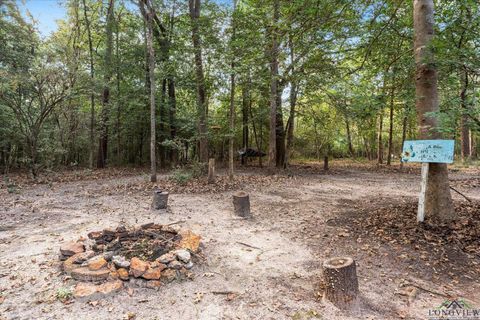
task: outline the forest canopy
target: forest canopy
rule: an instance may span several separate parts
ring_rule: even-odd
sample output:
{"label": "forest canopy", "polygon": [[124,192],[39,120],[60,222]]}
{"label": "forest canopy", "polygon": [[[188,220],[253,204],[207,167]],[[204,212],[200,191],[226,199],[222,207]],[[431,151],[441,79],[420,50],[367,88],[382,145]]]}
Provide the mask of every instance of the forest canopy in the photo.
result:
{"label": "forest canopy", "polygon": [[[35,176],[40,170],[66,166],[99,167],[123,165],[147,165],[152,157],[159,167],[170,167],[190,161],[205,162],[210,156],[225,162],[240,150],[255,149],[268,155],[266,162],[283,168],[293,159],[322,159],[326,156],[366,158],[389,164],[400,156],[403,140],[418,138],[415,102],[415,78],[413,6],[412,1],[316,0],[236,0],[229,2],[208,1],[112,0],[69,0],[63,2],[68,14],[58,25],[58,30],[47,37],[42,37],[33,18],[21,13],[15,0],[0,1],[0,166],[3,173],[13,169],[29,169]],[[464,160],[476,157],[480,125],[478,80],[480,64],[480,4],[475,0],[437,1],[435,11],[435,33],[431,46],[438,75],[439,111],[435,113],[443,137],[457,140],[456,151]]]}

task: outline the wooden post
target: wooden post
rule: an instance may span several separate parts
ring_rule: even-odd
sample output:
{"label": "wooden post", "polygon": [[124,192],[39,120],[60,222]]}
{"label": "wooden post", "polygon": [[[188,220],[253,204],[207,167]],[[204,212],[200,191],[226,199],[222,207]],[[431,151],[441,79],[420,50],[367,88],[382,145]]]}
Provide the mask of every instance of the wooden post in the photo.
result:
{"label": "wooden post", "polygon": [[167,208],[168,198],[169,193],[168,192],[157,189],[153,191],[153,197],[152,208],[157,210],[160,209],[165,209]]}
{"label": "wooden post", "polygon": [[240,191],[233,195],[234,213],[238,216],[245,217],[249,217],[250,215],[250,205],[249,196],[246,192]]}
{"label": "wooden post", "polygon": [[341,309],[350,306],[356,302],[357,302],[357,296],[359,292],[358,287],[358,281],[356,273],[356,268],[355,261],[349,257],[334,257],[323,262],[323,274],[325,282],[325,298]]}
{"label": "wooden post", "polygon": [[328,156],[324,156],[324,164],[323,168],[326,172],[327,171],[329,170],[328,161],[329,160]]}
{"label": "wooden post", "polygon": [[214,158],[210,158],[208,164],[208,183],[215,183],[215,160]]}
{"label": "wooden post", "polygon": [[422,222],[424,221],[425,213],[425,203],[426,193],[428,178],[429,167],[429,163],[422,163],[421,174],[421,189],[419,197],[418,207],[417,218],[417,222]]}

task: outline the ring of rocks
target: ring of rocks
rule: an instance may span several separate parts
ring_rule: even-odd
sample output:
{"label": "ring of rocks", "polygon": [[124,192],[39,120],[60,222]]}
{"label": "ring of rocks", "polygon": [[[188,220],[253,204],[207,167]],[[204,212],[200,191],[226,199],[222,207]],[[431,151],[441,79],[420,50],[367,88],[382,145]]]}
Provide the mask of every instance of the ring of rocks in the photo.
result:
{"label": "ring of rocks", "polygon": [[60,249],[60,258],[62,262],[62,269],[65,274],[77,281],[73,294],[76,297],[90,297],[94,295],[104,295],[120,290],[126,282],[137,287],[146,287],[158,290],[163,284],[182,279],[193,279],[192,269],[194,265],[194,259],[199,249],[201,237],[189,230],[177,230],[171,226],[149,223],[138,227],[128,228],[122,225],[113,230],[109,229],[90,232],[87,238],[82,237],[77,241],[64,244]]}

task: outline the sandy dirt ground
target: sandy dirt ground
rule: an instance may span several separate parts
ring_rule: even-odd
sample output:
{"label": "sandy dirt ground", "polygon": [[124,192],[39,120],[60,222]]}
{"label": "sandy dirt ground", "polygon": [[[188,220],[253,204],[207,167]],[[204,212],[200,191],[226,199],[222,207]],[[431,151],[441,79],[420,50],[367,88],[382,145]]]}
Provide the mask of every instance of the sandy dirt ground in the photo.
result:
{"label": "sandy dirt ground", "polygon": [[[0,190],[0,319],[137,319],[426,319],[429,309],[436,307],[445,299],[444,292],[452,292],[480,308],[479,257],[467,260],[457,272],[454,259],[446,266],[452,271],[435,276],[427,262],[413,256],[406,259],[398,258],[404,253],[374,238],[362,238],[355,235],[355,225],[342,224],[341,217],[371,205],[415,200],[419,189],[419,174],[384,170],[370,170],[342,168],[328,172],[301,170],[292,172],[265,185],[246,183],[240,188],[250,193],[253,219],[239,219],[232,214],[232,191],[170,194],[168,210],[154,211],[150,209],[151,193],[130,188],[147,180],[149,176],[140,173],[95,180],[64,181],[25,186],[13,193]],[[202,236],[202,255],[206,258],[194,266],[195,279],[166,284],[157,291],[145,288],[136,288],[130,296],[126,289],[102,299],[76,299],[66,304],[55,298],[58,289],[71,287],[74,283],[62,274],[57,253],[61,244],[85,235],[90,231],[117,226],[122,219],[131,225],[153,222],[163,224],[183,221],[178,226],[191,229]],[[350,255],[356,260],[362,303],[360,309],[341,311],[321,300],[321,264],[325,259],[338,255]],[[399,293],[405,280],[416,283],[419,289],[414,297],[409,299]],[[460,171],[450,175],[452,180],[478,178],[478,173]],[[480,200],[480,188],[461,189],[471,198]],[[241,175],[258,174],[259,170],[242,170]],[[404,245],[405,254],[416,249]],[[218,292],[235,292],[233,296]],[[462,201],[460,196],[454,195],[455,200]]]}

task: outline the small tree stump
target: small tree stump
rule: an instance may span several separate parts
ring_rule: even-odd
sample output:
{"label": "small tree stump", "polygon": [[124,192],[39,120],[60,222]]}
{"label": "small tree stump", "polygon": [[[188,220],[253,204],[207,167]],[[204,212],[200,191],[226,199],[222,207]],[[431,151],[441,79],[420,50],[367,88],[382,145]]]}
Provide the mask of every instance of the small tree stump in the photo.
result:
{"label": "small tree stump", "polygon": [[208,183],[215,183],[215,160],[214,158],[210,158],[208,164]]}
{"label": "small tree stump", "polygon": [[357,296],[359,292],[355,261],[349,257],[334,257],[323,262],[323,274],[325,282],[325,298],[338,307],[343,308],[350,306],[357,301]]}
{"label": "small tree stump", "polygon": [[152,208],[157,210],[160,209],[166,209],[167,207],[168,197],[169,193],[158,189],[153,191],[153,197]]}
{"label": "small tree stump", "polygon": [[246,192],[240,191],[233,195],[233,199],[234,211],[235,215],[243,217],[249,217],[250,215],[250,205],[249,196]]}

